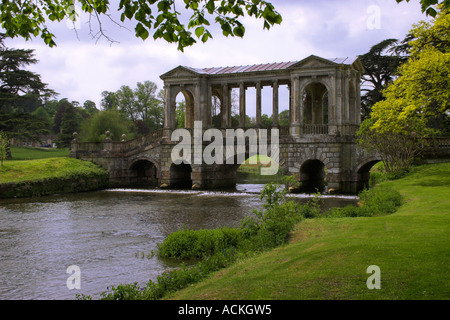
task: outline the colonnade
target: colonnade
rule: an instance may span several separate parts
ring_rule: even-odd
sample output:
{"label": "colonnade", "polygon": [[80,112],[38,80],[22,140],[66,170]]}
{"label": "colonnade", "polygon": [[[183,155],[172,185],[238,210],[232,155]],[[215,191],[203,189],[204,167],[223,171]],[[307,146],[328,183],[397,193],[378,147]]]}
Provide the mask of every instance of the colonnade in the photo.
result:
{"label": "colonnade", "polygon": [[279,127],[280,94],[279,90],[280,86],[287,85],[289,93],[289,131],[290,135],[313,134],[333,134],[337,132],[349,131],[348,126],[358,126],[360,122],[360,89],[359,84],[363,69],[358,59],[352,60],[350,64],[332,62],[322,58],[312,56],[297,63],[292,63],[285,69],[272,70],[268,68],[261,71],[239,72],[243,68],[235,67],[236,72],[211,72],[207,69],[195,69],[180,66],[161,76],[164,81],[165,89],[165,128],[173,130],[176,126],[175,115],[177,95],[182,92],[184,96],[186,105],[185,128],[193,128],[194,121],[202,121],[203,127],[208,128],[212,126],[212,97],[216,96],[220,100],[221,110],[220,127],[225,128],[232,128],[232,101],[231,92],[234,88],[238,90],[239,122],[238,127],[245,128],[247,111],[246,98],[248,88],[255,88],[256,94],[255,104],[256,110],[255,122],[257,127],[261,127],[262,121],[262,90],[269,85],[272,89],[272,127]]}

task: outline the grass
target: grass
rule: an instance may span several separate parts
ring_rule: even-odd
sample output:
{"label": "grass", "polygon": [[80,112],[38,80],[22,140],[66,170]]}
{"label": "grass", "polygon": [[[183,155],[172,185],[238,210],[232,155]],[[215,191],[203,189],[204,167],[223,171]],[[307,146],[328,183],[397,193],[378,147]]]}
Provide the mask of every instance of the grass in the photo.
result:
{"label": "grass", "polygon": [[242,163],[238,170],[238,172],[252,173],[259,174],[260,174],[260,167],[269,166],[270,166],[270,161],[272,161],[273,160],[269,157],[265,155],[254,155],[246,160],[244,163]]}
{"label": "grass", "polygon": [[[359,299],[395,300],[412,299],[416,300],[429,299],[450,299],[450,254],[448,248],[450,244],[450,201],[448,196],[450,189],[450,163],[414,167],[410,174],[401,179],[381,182],[382,185],[396,189],[405,197],[406,202],[395,214],[373,217],[305,219],[296,226],[288,244],[265,253],[236,263],[230,267],[215,273],[203,281],[173,294],[170,299],[210,299],[233,300],[256,299],[287,299],[291,300],[306,299]],[[381,273],[381,289],[368,290],[366,282],[369,276],[366,269],[372,265],[379,266]]]}
{"label": "grass", "polygon": [[0,167],[0,183],[31,181],[59,178],[69,178],[82,175],[97,174],[102,174],[103,170],[96,165],[90,162],[78,160],[76,159],[59,157],[61,158],[53,158],[30,160],[9,160],[5,162],[3,167]]}
{"label": "grass", "polygon": [[12,160],[29,160],[40,159],[60,157],[67,157],[71,151],[68,149],[40,148],[24,147],[20,147],[12,146],[11,149]]}

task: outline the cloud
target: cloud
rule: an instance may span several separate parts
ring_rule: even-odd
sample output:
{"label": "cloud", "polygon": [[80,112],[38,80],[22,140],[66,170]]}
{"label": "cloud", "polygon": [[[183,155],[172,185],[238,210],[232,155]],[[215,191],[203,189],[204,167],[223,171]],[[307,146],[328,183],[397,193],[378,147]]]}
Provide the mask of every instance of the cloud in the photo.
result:
{"label": "cloud", "polygon": [[[105,39],[95,42],[89,34],[88,17],[83,14],[77,36],[65,23],[49,24],[49,28],[57,35],[57,48],[47,48],[39,38],[29,42],[19,39],[8,40],[6,44],[10,47],[35,49],[35,53],[39,63],[30,67],[33,71],[41,74],[44,82],[48,83],[49,87],[60,93],[60,97],[83,102],[88,99],[100,104],[102,91],[117,91],[123,84],[134,88],[137,82],[149,80],[154,82],[162,89],[160,75],[180,65],[202,68],[300,60],[312,54],[327,58],[353,56],[367,52],[371,46],[387,38],[403,38],[414,23],[426,17],[421,14],[420,4],[414,2],[397,4],[395,0],[381,0],[365,1],[353,0],[337,1],[315,0],[290,1],[280,0],[273,4],[283,17],[283,24],[272,27],[269,31],[263,29],[262,21],[246,17],[243,22],[247,30],[244,38],[223,37],[219,26],[212,27],[213,38],[204,44],[200,42],[192,47],[186,48],[184,54],[178,51],[175,44],[169,44],[162,40],[155,41],[150,37],[145,42],[135,37],[132,23],[125,24],[128,29],[121,28],[107,19],[102,21],[102,26],[107,34],[119,42],[111,45]],[[370,30],[366,25],[370,15],[366,9],[371,5],[380,7],[380,28]],[[113,18],[118,19],[117,12]],[[96,26],[93,20],[92,27]]]}

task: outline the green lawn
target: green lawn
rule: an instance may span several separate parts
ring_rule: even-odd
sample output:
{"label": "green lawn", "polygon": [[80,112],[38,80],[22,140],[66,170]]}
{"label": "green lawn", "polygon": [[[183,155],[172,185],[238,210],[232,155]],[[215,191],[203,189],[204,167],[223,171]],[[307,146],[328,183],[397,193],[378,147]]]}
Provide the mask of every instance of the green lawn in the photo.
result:
{"label": "green lawn", "polygon": [[46,158],[63,157],[67,157],[71,151],[69,149],[43,148],[21,147],[17,147],[13,146],[11,148],[12,160],[24,160],[41,159]]}
{"label": "green lawn", "polygon": [[79,175],[94,174],[102,174],[103,170],[93,163],[76,159],[64,157],[57,158],[53,158],[29,160],[11,160],[5,161],[3,167],[0,167],[0,183],[31,181],[58,178],[71,178]]}
{"label": "green lawn", "polygon": [[[237,263],[231,267],[214,274],[206,280],[172,295],[171,299],[228,299],[232,300],[255,299],[385,299],[450,299],[450,199],[450,163],[415,167],[409,175],[399,180],[381,182],[400,191],[405,197],[406,202],[395,214],[375,217],[306,219],[297,225],[289,244],[266,253]],[[381,272],[381,289],[368,290],[366,282],[369,276],[366,269],[372,265],[377,265]]]}

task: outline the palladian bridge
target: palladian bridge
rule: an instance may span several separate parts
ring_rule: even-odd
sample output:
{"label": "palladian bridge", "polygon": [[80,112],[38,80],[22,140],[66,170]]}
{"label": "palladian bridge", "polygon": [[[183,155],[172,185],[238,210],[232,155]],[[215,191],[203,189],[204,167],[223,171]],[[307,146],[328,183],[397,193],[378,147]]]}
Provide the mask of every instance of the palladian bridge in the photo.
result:
{"label": "palladian bridge", "polygon": [[[234,187],[236,183],[236,172],[243,161],[248,158],[254,145],[259,143],[247,138],[245,146],[242,150],[235,149],[233,161],[228,161],[224,152],[223,161],[210,164],[197,160],[210,143],[203,135],[209,129],[213,127],[213,97],[220,101],[219,126],[224,138],[224,146],[227,130],[252,132],[259,136],[264,128],[268,134],[268,151],[270,156],[270,144],[278,142],[278,165],[283,174],[295,176],[305,187],[319,187],[326,184],[328,188],[340,193],[356,193],[369,183],[369,169],[381,159],[375,154],[368,154],[358,147],[355,136],[361,122],[360,80],[364,70],[359,58],[327,59],[312,55],[300,61],[243,66],[198,69],[180,66],[162,75],[165,93],[164,110],[164,128],[129,141],[123,134],[121,142],[112,142],[107,131],[105,142],[79,142],[75,137],[71,145],[71,157],[91,161],[101,165],[109,171],[111,183],[116,186],[148,185],[153,187],[213,189]],[[172,149],[180,143],[178,138],[172,141],[172,134],[176,128],[176,98],[181,93],[185,99],[185,127],[192,136],[196,135],[194,127],[201,124],[200,147],[192,146],[191,159],[182,163],[172,162]],[[272,127],[262,128],[262,91],[263,87],[270,87],[272,92]],[[289,122],[288,126],[281,126],[279,117],[280,87],[288,88]],[[232,90],[239,91],[239,123],[233,127],[232,116]],[[246,128],[246,115],[249,108],[256,106],[256,125],[252,128]],[[257,100],[249,106],[246,94],[251,87]],[[274,142],[270,135],[275,127],[280,137]]]}

